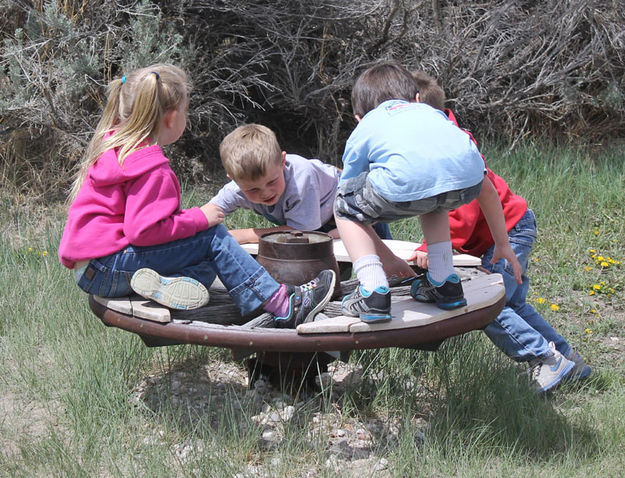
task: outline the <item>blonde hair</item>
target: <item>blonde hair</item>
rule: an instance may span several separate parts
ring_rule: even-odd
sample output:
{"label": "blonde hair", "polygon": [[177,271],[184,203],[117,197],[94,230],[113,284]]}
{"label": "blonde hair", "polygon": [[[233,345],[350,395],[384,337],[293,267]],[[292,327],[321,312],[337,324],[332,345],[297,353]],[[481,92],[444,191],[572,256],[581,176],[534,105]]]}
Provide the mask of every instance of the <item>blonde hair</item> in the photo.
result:
{"label": "blonde hair", "polygon": [[101,118],[83,156],[69,196],[70,203],[76,197],[88,173],[89,169],[105,151],[119,147],[118,158],[121,166],[128,155],[148,142],[154,142],[158,138],[161,121],[164,113],[178,108],[188,97],[190,89],[186,74],[178,67],[167,64],[155,64],[144,68],[136,70],[123,77],[110,82],[107,89],[107,102]]}
{"label": "blonde hair", "polygon": [[236,180],[255,180],[265,175],[268,166],[280,163],[282,156],[282,151],[273,130],[258,124],[247,124],[237,128],[226,136],[222,141],[219,149],[222,165],[231,179]]}
{"label": "blonde hair", "polygon": [[411,73],[418,86],[420,102],[427,104],[439,110],[443,111],[446,98],[444,91],[438,84],[436,79],[422,71],[417,70]]}

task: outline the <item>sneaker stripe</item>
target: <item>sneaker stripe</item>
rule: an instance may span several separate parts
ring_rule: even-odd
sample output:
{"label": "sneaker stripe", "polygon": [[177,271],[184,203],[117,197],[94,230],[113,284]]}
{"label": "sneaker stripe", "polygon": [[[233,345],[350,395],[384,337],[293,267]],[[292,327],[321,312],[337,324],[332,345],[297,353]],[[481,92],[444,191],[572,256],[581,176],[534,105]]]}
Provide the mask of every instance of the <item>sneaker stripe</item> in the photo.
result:
{"label": "sneaker stripe", "polygon": [[561,356],[556,363],[550,366],[550,370],[553,372],[558,371],[556,370],[560,367],[563,357]]}
{"label": "sneaker stripe", "polygon": [[389,314],[371,314],[361,313],[359,317],[363,322],[371,323],[382,322],[386,322],[392,320],[392,316]]}
{"label": "sneaker stripe", "polygon": [[[559,385],[564,378],[572,371],[575,365],[571,362],[565,366],[552,382],[548,384],[540,389],[541,392],[545,392],[550,390]],[[559,363],[561,362],[561,358],[558,362]],[[551,370],[554,371],[556,370]]]}

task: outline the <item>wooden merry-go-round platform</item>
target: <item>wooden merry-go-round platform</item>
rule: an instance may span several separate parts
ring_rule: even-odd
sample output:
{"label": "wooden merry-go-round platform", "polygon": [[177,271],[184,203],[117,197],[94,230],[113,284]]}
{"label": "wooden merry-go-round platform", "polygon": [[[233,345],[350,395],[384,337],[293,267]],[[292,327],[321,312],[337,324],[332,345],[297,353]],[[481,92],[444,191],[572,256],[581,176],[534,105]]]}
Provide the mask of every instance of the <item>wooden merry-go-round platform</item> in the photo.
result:
{"label": "wooden merry-go-round platform", "polygon": [[[457,266],[456,270],[462,278],[467,306],[450,311],[439,310],[435,305],[416,302],[409,294],[409,285],[400,285],[391,288],[393,321],[369,325],[356,318],[341,315],[340,300],[331,301],[313,322],[301,324],[295,329],[279,329],[274,327],[272,317],[268,314],[251,317],[241,317],[236,306],[219,283],[210,289],[211,299],[208,305],[198,309],[187,311],[170,310],[138,296],[126,298],[106,299],[94,296],[89,296],[89,304],[93,312],[105,325],[118,328],[138,335],[147,346],[163,346],[181,344],[193,344],[231,349],[235,358],[244,358],[256,353],[256,363],[266,367],[287,368],[285,361],[293,368],[310,368],[310,358],[323,356],[322,369],[342,351],[344,358],[353,350],[393,347],[406,347],[434,351],[445,339],[484,327],[498,315],[505,303],[505,289],[500,275],[487,273],[473,262],[468,266]],[[348,294],[356,285],[356,280],[341,282],[342,294]],[[319,354],[331,351],[333,355]]]}

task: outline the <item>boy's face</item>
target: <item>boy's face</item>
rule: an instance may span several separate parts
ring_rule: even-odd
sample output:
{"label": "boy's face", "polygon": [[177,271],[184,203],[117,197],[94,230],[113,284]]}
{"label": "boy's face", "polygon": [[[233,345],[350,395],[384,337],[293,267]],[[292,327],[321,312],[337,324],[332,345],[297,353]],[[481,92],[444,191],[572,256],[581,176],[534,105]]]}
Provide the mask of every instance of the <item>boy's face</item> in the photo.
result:
{"label": "boy's face", "polygon": [[258,204],[262,204],[266,206],[271,206],[276,204],[284,192],[285,188],[284,170],[286,166],[285,158],[286,153],[282,151],[282,159],[280,163],[270,165],[266,170],[266,174],[261,177],[254,180],[237,180],[235,181],[247,199],[252,202]]}

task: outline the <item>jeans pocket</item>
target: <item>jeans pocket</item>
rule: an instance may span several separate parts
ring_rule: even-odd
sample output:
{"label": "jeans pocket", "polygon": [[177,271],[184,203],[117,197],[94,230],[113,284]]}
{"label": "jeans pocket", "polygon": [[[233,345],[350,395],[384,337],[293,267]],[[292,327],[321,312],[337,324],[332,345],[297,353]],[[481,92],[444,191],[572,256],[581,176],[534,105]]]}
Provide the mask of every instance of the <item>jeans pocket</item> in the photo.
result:
{"label": "jeans pocket", "polygon": [[87,293],[97,295],[103,297],[118,297],[127,296],[131,294],[130,282],[131,274],[127,272],[115,270],[109,267],[96,259],[90,261],[82,276],[78,282],[78,286]]}

